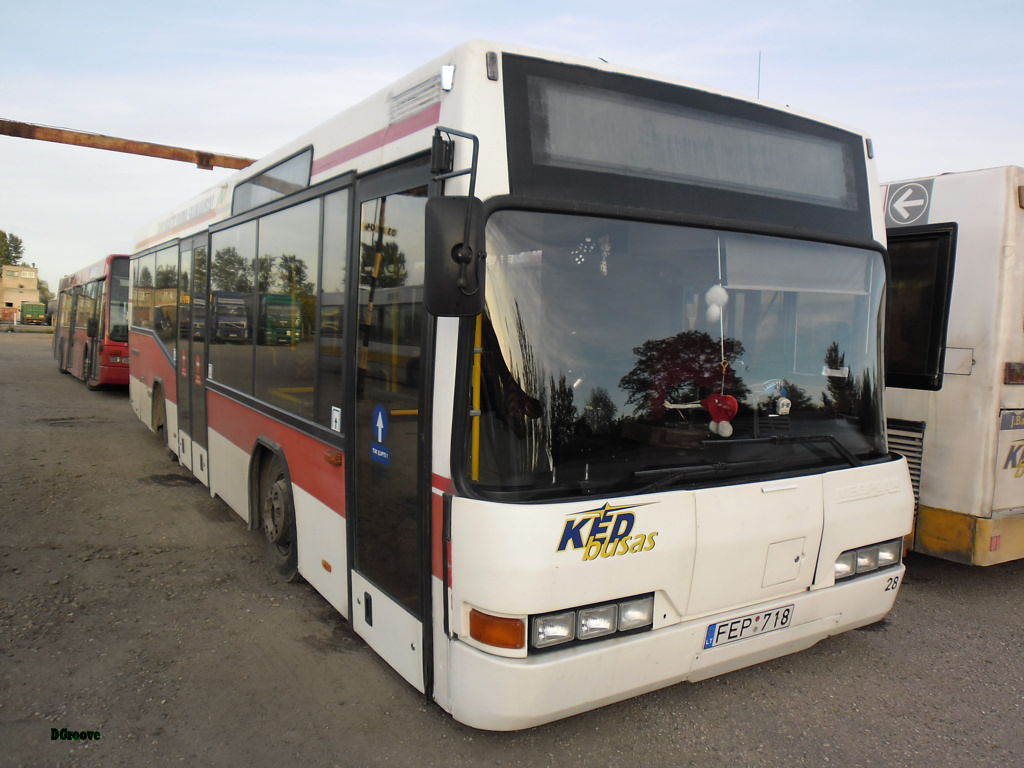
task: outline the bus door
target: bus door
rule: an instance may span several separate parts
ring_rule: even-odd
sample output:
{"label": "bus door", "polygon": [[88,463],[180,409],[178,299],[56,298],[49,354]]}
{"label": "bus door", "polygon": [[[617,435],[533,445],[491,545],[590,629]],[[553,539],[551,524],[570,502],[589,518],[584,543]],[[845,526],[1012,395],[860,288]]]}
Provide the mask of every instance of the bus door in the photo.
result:
{"label": "bus door", "polygon": [[207,254],[206,235],[182,242],[180,252],[176,355],[178,411],[178,453],[180,462],[205,484],[209,485],[205,383],[207,367],[205,337],[205,302],[207,278]]}
{"label": "bus door", "polygon": [[[351,583],[351,612],[353,628],[392,666],[421,692],[429,686],[424,670],[424,641],[429,635],[429,580],[426,574],[430,487],[425,475],[426,459],[424,427],[429,422],[419,366],[427,327],[423,298],[424,226],[426,167],[361,183],[357,321],[355,402],[349,440],[349,500],[352,562]],[[406,190],[395,194],[385,194],[394,189]]]}
{"label": "bus door", "polygon": [[79,304],[83,289],[83,285],[77,285],[70,289],[67,298],[70,303],[70,311],[68,316],[67,337],[61,361],[62,370],[77,376],[78,372],[74,371],[74,355],[76,343],[79,309]]}
{"label": "bus door", "polygon": [[[91,324],[87,319],[87,343],[86,354],[89,358],[83,363],[84,373],[83,377],[88,385],[90,379],[100,380],[100,353],[106,333],[107,325],[107,314],[106,310],[107,302],[107,282],[109,278],[91,283],[94,288],[94,301]],[[90,329],[94,335],[89,336]]]}

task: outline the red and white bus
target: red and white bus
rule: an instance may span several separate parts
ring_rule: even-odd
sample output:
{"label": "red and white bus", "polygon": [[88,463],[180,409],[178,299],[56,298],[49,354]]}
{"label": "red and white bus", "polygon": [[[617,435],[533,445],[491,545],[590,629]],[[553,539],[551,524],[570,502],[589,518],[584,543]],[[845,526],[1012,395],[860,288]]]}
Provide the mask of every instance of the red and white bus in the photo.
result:
{"label": "red and white bus", "polygon": [[130,257],[126,255],[109,255],[97,263],[62,278],[59,285],[54,325],[53,354],[62,373],[69,373],[82,380],[92,389],[107,385],[127,385],[129,380],[128,349],[128,313]]}
{"label": "red and white bus", "polygon": [[[903,575],[902,538],[910,530],[914,498],[905,459],[888,452],[882,396],[881,316],[886,273],[883,225],[870,141],[860,133],[786,110],[609,65],[486,43],[470,43],[452,51],[166,215],[141,234],[133,265],[130,392],[134,409],[208,488],[267,538],[271,563],[285,579],[305,578],[408,683],[463,722],[484,729],[521,729],[684,680],[699,680],[811,646],[825,637],[882,619],[893,605]],[[298,314],[287,345],[269,340],[266,296],[285,297]],[[231,312],[212,311],[213,296],[232,296]]]}

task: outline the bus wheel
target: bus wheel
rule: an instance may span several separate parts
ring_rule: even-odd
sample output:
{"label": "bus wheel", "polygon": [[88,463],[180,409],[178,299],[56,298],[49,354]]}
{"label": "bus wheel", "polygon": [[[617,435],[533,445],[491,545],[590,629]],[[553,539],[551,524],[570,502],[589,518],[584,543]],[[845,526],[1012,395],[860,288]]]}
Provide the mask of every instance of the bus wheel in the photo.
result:
{"label": "bus wheel", "polygon": [[291,496],[289,484],[280,461],[274,457],[265,467],[262,473],[260,488],[260,522],[268,543],[268,549],[273,567],[285,582],[298,582],[296,530],[294,507]]}

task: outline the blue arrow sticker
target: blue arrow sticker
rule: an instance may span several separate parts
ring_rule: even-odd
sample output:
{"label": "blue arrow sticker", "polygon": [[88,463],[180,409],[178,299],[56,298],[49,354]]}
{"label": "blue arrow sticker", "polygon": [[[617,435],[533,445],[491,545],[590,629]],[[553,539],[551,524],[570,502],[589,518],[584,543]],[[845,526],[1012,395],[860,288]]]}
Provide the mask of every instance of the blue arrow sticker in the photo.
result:
{"label": "blue arrow sticker", "polygon": [[389,450],[383,444],[386,438],[388,430],[388,415],[387,411],[383,405],[379,405],[374,409],[371,424],[374,440],[371,444],[370,449],[370,458],[374,461],[384,466],[390,466],[390,457]]}

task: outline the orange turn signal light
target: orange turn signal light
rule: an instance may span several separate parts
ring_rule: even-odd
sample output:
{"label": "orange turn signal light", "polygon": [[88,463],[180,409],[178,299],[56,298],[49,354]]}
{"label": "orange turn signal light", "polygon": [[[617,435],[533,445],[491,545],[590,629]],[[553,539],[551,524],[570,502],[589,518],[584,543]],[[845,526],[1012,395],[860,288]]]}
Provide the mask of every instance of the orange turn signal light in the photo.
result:
{"label": "orange turn signal light", "polygon": [[526,628],[524,620],[494,616],[472,609],[470,613],[470,636],[481,643],[499,648],[510,649],[519,649],[525,647]]}

